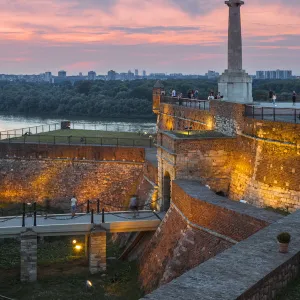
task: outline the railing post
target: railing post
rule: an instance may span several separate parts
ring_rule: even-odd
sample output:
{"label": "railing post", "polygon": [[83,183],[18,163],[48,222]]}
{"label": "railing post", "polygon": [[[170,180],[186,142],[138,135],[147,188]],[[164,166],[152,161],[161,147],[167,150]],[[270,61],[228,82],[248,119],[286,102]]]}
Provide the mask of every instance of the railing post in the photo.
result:
{"label": "railing post", "polygon": [[37,224],[36,219],[36,212],[37,214],[36,209],[36,203],[35,201],[33,205],[34,213],[34,226],[38,225]]}
{"label": "railing post", "polygon": [[97,199],[97,214],[101,213],[100,212],[100,199]]}
{"label": "railing post", "polygon": [[105,223],[105,218],[104,211],[104,207],[102,210],[102,223]]}
{"label": "railing post", "polygon": [[22,207],[23,205],[22,212],[22,227],[25,227],[25,215],[26,211],[24,210],[26,210],[26,206],[24,202],[23,204]]}
{"label": "railing post", "polygon": [[119,145],[119,138],[117,138],[117,148]]}
{"label": "railing post", "polygon": [[91,224],[95,223],[94,222],[94,209],[92,209],[91,212]]}
{"label": "railing post", "polygon": [[57,137],[53,136],[54,140],[54,146],[56,143],[56,138]]}
{"label": "railing post", "polygon": [[297,112],[295,108],[294,110],[294,120],[296,124],[297,122]]}
{"label": "railing post", "polygon": [[252,117],[254,120],[254,111],[255,113],[254,108],[254,104],[252,107]]}
{"label": "railing post", "polygon": [[275,122],[276,118],[276,111],[274,106],[273,111],[273,119]]}
{"label": "railing post", "polygon": [[150,137],[150,148],[152,148],[152,139]]}
{"label": "railing post", "polygon": [[38,135],[38,142],[40,145],[40,135]]}
{"label": "railing post", "polygon": [[86,213],[88,214],[90,211],[90,202],[91,201],[87,200],[87,208]]}
{"label": "railing post", "polygon": [[42,125],[42,132],[44,132],[44,125]]}
{"label": "railing post", "polygon": [[262,121],[264,118],[264,107],[261,108],[262,114]]}
{"label": "railing post", "polygon": [[57,123],[55,123],[55,132],[57,129]]}

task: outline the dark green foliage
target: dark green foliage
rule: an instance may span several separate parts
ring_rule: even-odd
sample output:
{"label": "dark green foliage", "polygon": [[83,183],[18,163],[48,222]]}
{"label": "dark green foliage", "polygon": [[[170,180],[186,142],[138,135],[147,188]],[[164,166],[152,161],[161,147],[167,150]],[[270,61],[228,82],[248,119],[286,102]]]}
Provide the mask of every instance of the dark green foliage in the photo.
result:
{"label": "dark green foliage", "polygon": [[279,242],[280,243],[288,244],[289,243],[291,238],[290,234],[286,232],[284,232],[280,233],[277,237],[277,239]]}
{"label": "dark green foliage", "polygon": [[[28,83],[22,82],[0,82],[0,113],[8,113],[43,114],[54,116],[69,116],[110,117],[152,117],[152,90],[156,80],[136,80],[134,81],[86,81],[78,82],[73,85],[69,82],[65,82],[58,85]],[[292,93],[295,90],[299,95],[300,91],[300,80],[254,80],[253,85],[253,91],[254,99],[258,101],[263,101],[268,100],[268,92],[271,88],[277,95],[277,101],[291,101]],[[199,90],[199,99],[207,99],[210,91],[217,92],[217,80],[195,79],[186,79],[184,80],[169,80],[163,81],[165,88],[166,94],[170,95],[173,88],[178,92],[186,96],[189,90]]]}

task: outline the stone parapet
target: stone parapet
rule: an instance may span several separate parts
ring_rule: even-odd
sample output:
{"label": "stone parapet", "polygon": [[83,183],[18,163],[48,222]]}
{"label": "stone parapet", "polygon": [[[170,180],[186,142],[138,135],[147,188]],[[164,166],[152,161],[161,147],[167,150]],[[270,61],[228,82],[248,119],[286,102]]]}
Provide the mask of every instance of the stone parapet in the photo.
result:
{"label": "stone parapet", "polygon": [[[300,253],[300,212],[297,212],[276,222],[213,258],[196,267],[170,283],[163,286],[151,294],[144,297],[143,299],[156,300],[162,299],[167,300],[175,299],[180,300],[192,300],[196,299],[207,300],[232,300],[236,299],[241,300],[249,300],[260,299],[271,300],[275,299],[282,289],[286,287],[289,282],[297,277],[299,273]],[[284,231],[289,232],[292,238],[289,248],[289,253],[285,254],[279,253],[276,237],[279,233]]]}
{"label": "stone parapet", "polygon": [[20,250],[21,258],[21,271],[20,278],[21,282],[33,282],[37,280],[37,234],[34,232],[30,230],[27,231],[21,234],[21,252]]}

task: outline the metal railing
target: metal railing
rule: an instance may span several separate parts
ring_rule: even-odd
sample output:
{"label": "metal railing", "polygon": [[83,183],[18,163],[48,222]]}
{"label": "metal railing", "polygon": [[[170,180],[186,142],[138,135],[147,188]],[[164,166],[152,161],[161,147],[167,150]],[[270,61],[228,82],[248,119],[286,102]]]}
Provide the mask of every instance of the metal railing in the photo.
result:
{"label": "metal railing", "polygon": [[300,124],[300,109],[288,108],[266,107],[250,105],[246,105],[245,114],[246,117],[250,117],[254,119],[267,120],[277,121],[284,122]]}
{"label": "metal railing", "polygon": [[67,136],[43,135],[23,135],[11,134],[5,139],[1,140],[1,143],[6,143],[10,144],[14,143],[25,144],[36,144],[59,145],[87,145],[113,146],[117,146],[142,147],[151,148],[155,147],[154,143],[154,139],[151,135],[149,138],[131,138],[109,137],[93,137]]}
{"label": "metal railing", "polygon": [[171,97],[166,96],[162,97],[162,103],[166,103],[176,105],[187,107],[194,108],[202,110],[209,110],[209,101],[207,100],[203,100],[186,98],[172,97]]}
{"label": "metal railing", "polygon": [[8,139],[11,136],[24,136],[36,134],[44,133],[52,131],[59,130],[61,125],[59,124],[61,123],[55,123],[53,124],[47,124],[36,126],[27,127],[18,129],[13,129],[4,131],[0,131],[0,140]]}
{"label": "metal railing", "polygon": [[[153,134],[157,131],[155,125],[138,125],[140,124],[132,125],[126,125],[107,123],[100,124],[86,123],[71,122],[71,129],[82,130],[92,130],[105,131],[130,132],[134,132],[150,134]],[[7,139],[10,137],[23,136],[28,136],[59,130],[61,129],[61,123],[54,123],[52,124],[47,124],[36,126],[27,127],[18,129],[13,129],[4,131],[0,131],[0,140]]]}
{"label": "metal railing", "polygon": [[105,131],[126,132],[144,132],[151,133],[151,134],[156,132],[156,125],[139,124],[135,124],[133,125],[129,124],[127,125],[115,123],[105,123],[99,124],[89,123],[85,123],[71,122],[71,129],[82,130],[92,130]]}

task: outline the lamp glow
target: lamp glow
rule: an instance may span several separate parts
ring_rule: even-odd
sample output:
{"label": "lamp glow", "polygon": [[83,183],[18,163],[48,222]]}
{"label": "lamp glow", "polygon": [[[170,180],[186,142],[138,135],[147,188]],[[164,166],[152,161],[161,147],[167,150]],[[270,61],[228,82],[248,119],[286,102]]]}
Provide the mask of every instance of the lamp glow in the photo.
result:
{"label": "lamp glow", "polygon": [[82,246],[81,245],[77,245],[76,244],[75,249],[78,251],[82,250]]}
{"label": "lamp glow", "polygon": [[77,243],[77,240],[73,240],[72,243],[75,244]]}
{"label": "lamp glow", "polygon": [[93,285],[91,281],[89,280],[86,281],[86,286],[87,288],[91,288]]}

